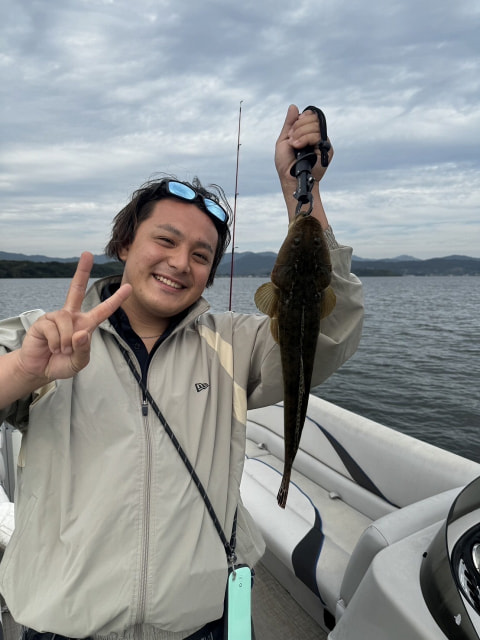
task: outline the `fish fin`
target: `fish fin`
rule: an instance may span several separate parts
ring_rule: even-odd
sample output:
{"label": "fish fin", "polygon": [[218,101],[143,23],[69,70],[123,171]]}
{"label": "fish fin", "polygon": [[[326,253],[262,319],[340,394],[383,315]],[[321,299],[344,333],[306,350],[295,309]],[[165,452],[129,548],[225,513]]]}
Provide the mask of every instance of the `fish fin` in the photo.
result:
{"label": "fish fin", "polygon": [[324,290],[322,298],[321,312],[320,317],[323,318],[329,315],[333,310],[336,304],[336,296],[331,286],[329,286]]}
{"label": "fish fin", "polygon": [[271,282],[267,282],[258,288],[254,296],[254,300],[257,307],[260,311],[272,318],[277,315],[278,299],[278,288]]}

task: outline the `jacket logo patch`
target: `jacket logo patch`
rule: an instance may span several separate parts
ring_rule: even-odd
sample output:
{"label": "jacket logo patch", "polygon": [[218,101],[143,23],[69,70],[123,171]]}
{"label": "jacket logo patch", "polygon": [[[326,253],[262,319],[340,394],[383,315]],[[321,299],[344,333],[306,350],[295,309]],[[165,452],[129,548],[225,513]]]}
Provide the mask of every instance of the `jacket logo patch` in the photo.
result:
{"label": "jacket logo patch", "polygon": [[209,383],[196,383],[195,386],[197,393],[206,389],[210,386]]}

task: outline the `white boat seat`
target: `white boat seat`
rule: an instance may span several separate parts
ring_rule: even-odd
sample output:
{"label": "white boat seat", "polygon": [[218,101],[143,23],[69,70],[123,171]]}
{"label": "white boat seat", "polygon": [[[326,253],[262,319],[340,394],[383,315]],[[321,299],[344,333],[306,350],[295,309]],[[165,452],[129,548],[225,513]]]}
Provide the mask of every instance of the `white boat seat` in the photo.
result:
{"label": "white boat seat", "polygon": [[14,504],[10,502],[2,486],[0,486],[0,553],[4,551],[13,533],[14,527]]}
{"label": "white boat seat", "polygon": [[444,520],[454,500],[460,492],[463,487],[458,487],[430,497],[404,507],[373,522],[367,527],[360,537],[346,569],[340,590],[340,597],[337,604],[336,615],[337,622],[347,607],[376,554],[385,548],[431,525]]}
{"label": "white boat seat", "polygon": [[330,496],[328,492],[294,470],[285,509],[279,508],[276,498],[282,475],[282,463],[271,454],[258,458],[250,458],[245,461],[244,473],[241,486],[242,500],[260,528],[268,549],[277,558],[325,604],[330,612],[335,610],[342,579],[354,547],[360,535],[371,521],[334,495]]}
{"label": "white boat seat", "polygon": [[375,555],[386,546],[441,519],[446,513],[458,489],[480,475],[480,465],[418,440],[311,396],[308,413],[294,465],[286,509],[282,510],[276,502],[284,465],[283,408],[281,404],[254,410],[248,412],[246,458],[241,487],[242,500],[259,527],[266,542],[265,565],[321,625],[326,611],[333,617],[338,616],[355,591]]}

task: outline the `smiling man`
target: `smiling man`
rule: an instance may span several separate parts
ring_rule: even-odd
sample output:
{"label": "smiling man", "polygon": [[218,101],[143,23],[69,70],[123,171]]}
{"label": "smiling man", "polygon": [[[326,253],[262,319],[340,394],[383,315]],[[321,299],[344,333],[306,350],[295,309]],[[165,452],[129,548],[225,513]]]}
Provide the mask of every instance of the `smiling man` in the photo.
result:
{"label": "smiling man", "polygon": [[[198,182],[192,187],[172,179],[164,179],[146,185],[135,194],[132,202],[117,216],[107,254],[120,259],[125,265],[122,282],[132,284],[132,293],[122,306],[128,317],[132,327],[138,335],[159,337],[167,328],[172,318],[189,307],[199,299],[211,278],[214,263],[216,268],[230,237],[228,227],[228,214],[213,198],[218,197],[205,191]],[[138,209],[138,227],[133,237],[123,233],[124,225],[131,215],[133,207]]]}
{"label": "smiling man", "polygon": [[[18,427],[23,433],[16,493],[15,530],[0,567],[0,589],[15,620],[26,627],[25,640],[53,637],[168,640],[222,640],[227,571],[234,551],[238,562],[254,566],[265,546],[241,500],[239,487],[243,469],[247,409],[279,402],[283,392],[280,352],[270,333],[270,320],[267,316],[210,312],[202,293],[212,282],[229,240],[229,208],[218,188],[204,189],[197,180],[192,184],[167,177],[142,186],[115,219],[107,253],[124,262],[123,275],[97,281],[87,290],[93,257],[83,253],[62,310],[46,313],[34,311],[0,322],[0,416]],[[360,338],[363,314],[362,285],[350,272],[351,248],[337,245],[323,209],[318,184],[325,170],[317,163],[314,168],[314,214],[322,225],[330,248],[333,270],[331,283],[337,298],[336,308],[321,324],[312,383],[317,386],[355,352]],[[295,216],[295,180],[290,173],[296,150],[321,139],[316,115],[290,107],[276,146],[275,161],[290,220]]]}

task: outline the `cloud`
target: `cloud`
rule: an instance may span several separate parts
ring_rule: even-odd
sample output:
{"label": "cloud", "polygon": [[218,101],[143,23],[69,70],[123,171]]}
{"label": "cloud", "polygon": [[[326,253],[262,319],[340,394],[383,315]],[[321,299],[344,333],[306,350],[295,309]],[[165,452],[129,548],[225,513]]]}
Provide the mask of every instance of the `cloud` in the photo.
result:
{"label": "cloud", "polygon": [[386,0],[381,7],[342,0],[301,0],[293,5],[283,0],[234,3],[218,0],[191,3],[151,0],[66,0],[57,4],[8,0],[0,30],[4,44],[0,62],[5,97],[0,105],[2,145],[0,176],[0,247],[4,250],[67,257],[88,249],[99,253],[106,241],[112,218],[139,185],[159,171],[171,172],[189,180],[196,174],[206,183],[221,183],[233,204],[239,106],[242,101],[237,241],[240,250],[277,250],[284,236],[286,220],[273,160],[274,146],[289,103],[319,105],[326,113],[336,157],[323,182],[323,200],[337,236],[365,258],[407,253],[422,257],[460,253],[478,256],[479,219],[478,148],[480,125],[478,28],[480,12],[473,0],[448,3],[444,0]]}

